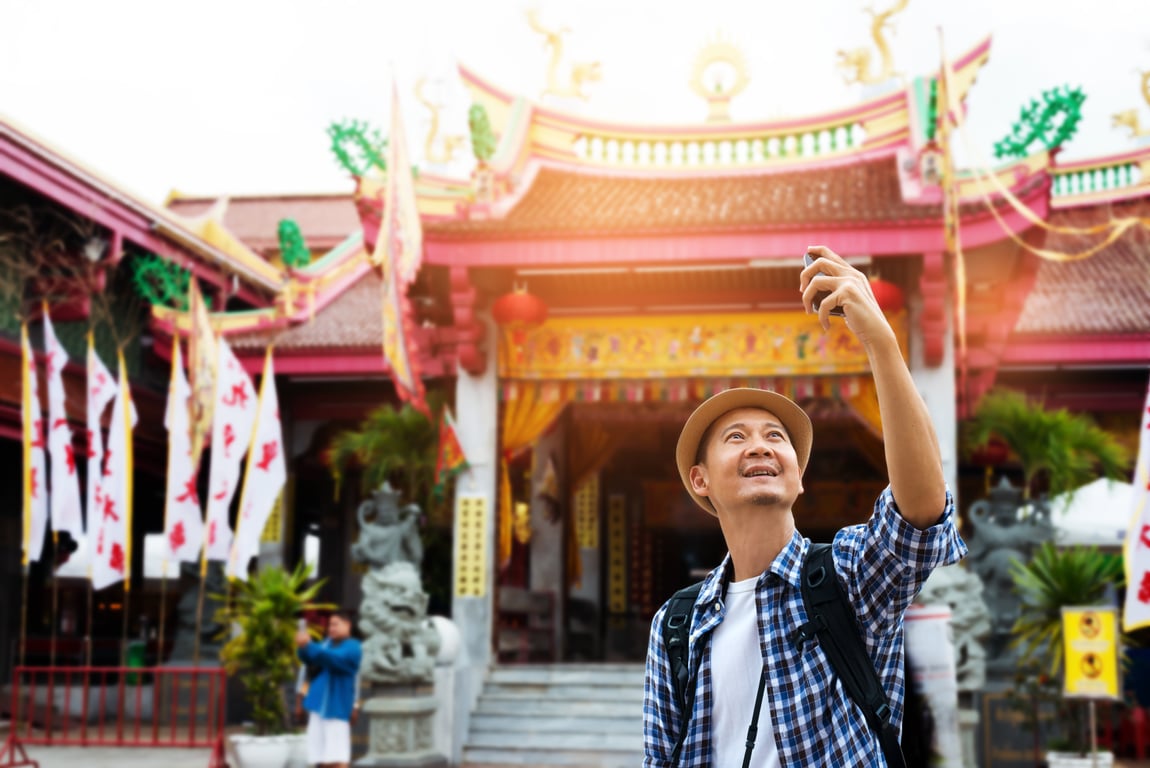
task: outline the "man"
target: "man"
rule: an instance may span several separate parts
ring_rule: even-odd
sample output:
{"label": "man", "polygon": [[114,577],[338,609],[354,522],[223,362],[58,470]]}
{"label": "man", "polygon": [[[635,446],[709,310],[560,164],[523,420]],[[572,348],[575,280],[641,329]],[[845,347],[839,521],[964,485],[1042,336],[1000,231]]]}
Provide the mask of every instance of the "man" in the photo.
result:
{"label": "man", "polygon": [[[815,642],[796,647],[793,632],[807,621],[801,593],[801,572],[811,542],[797,534],[792,506],[800,493],[812,443],[811,420],[799,406],[775,392],[735,388],[705,401],[685,423],[676,450],[677,467],[686,489],[700,507],[717,517],[729,555],[704,581],[689,621],[689,689],[695,691],[690,713],[680,712],[675,698],[663,636],[664,604],[653,620],[648,653],[644,708],[645,765],[720,768],[743,765],[761,678],[764,691],[749,765],[758,767],[884,766],[880,743]],[[903,694],[903,614],[933,568],[958,561],[967,551],[955,528],[953,500],[945,485],[938,442],[927,411],[901,355],[895,335],[878,306],[866,277],[829,249],[819,246],[807,249],[814,261],[799,274],[805,310],[817,312],[824,331],[829,328],[831,308],[842,308],[847,325],[865,348],[875,381],[882,419],[889,486],[880,494],[868,523],[839,530],[832,546],[836,575],[856,610],[867,650],[886,689],[896,725],[901,722]],[[686,729],[678,755],[674,754],[681,730]]]}
{"label": "man", "polygon": [[356,681],[362,655],[360,642],[351,637],[352,622],[348,613],[336,610],[329,618],[327,629],[327,639],[320,643],[313,642],[307,630],[302,628],[297,634],[298,656],[303,663],[319,670],[310,683],[302,707],[309,713],[306,736],[308,762],[324,768],[348,768],[351,755],[350,721],[358,706],[356,699]]}

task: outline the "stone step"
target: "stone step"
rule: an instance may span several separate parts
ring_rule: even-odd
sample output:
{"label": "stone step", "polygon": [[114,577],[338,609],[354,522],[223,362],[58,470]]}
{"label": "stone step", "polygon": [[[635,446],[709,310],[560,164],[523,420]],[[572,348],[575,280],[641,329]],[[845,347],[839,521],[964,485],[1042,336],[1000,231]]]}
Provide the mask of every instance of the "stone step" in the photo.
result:
{"label": "stone step", "polygon": [[531,766],[535,768],[550,768],[554,767],[571,768],[635,768],[642,765],[643,759],[642,752],[617,752],[593,751],[557,753],[549,750],[533,750],[511,751],[484,749],[468,750],[464,751],[462,768],[511,768],[519,766]]}
{"label": "stone step", "polygon": [[642,709],[641,698],[627,701],[574,701],[558,699],[531,698],[524,696],[494,696],[485,694],[480,697],[475,714],[494,715],[512,715],[522,717],[527,713],[534,715],[555,715],[621,717],[642,717]]}
{"label": "stone step", "polygon": [[488,682],[484,687],[484,695],[507,697],[517,697],[524,700],[539,699],[579,701],[643,701],[643,685],[633,686],[584,685],[536,686],[521,684],[506,685]]}
{"label": "stone step", "polygon": [[556,752],[569,751],[574,753],[591,751],[600,752],[642,752],[642,734],[640,729],[632,733],[620,734],[616,733],[598,734],[578,733],[474,732],[464,749],[500,749],[510,751],[550,749]]}
{"label": "stone step", "polygon": [[557,713],[551,716],[536,712],[527,717],[521,712],[514,714],[502,714],[478,713],[472,716],[471,725],[475,732],[488,733],[538,733],[629,734],[641,732],[642,718],[631,712],[629,717],[614,717],[601,712],[597,715],[573,716],[569,713]]}
{"label": "stone step", "polygon": [[644,666],[636,664],[618,665],[540,666],[507,666],[497,667],[491,671],[488,679],[494,683],[547,684],[575,684],[642,685],[644,681]]}
{"label": "stone step", "polygon": [[491,670],[471,716],[469,732],[463,748],[463,765],[469,768],[509,768],[516,766],[579,768],[634,768],[642,763],[642,708],[644,673],[642,664],[504,665]]}

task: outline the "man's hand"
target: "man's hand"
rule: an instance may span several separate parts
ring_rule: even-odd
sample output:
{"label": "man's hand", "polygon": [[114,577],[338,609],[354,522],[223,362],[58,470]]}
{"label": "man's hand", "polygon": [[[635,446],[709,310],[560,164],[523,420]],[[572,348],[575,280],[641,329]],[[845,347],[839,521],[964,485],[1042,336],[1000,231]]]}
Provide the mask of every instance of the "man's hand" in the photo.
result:
{"label": "man's hand", "polygon": [[830,309],[837,307],[843,308],[848,326],[864,346],[881,339],[894,340],[894,334],[875,298],[868,277],[826,246],[810,246],[807,251],[815,261],[800,272],[800,287],[806,312],[814,312],[813,304],[816,294],[827,291],[828,295],[821,301],[818,311],[820,323],[825,331],[830,328]]}
{"label": "man's hand", "polygon": [[809,313],[816,294],[826,291],[830,294],[822,299],[819,310],[820,323],[824,329],[829,328],[829,310],[836,306],[844,307],[847,325],[865,348],[875,384],[882,422],[883,442],[891,488],[900,513],[913,526],[924,529],[936,524],[945,507],[946,487],[939,445],[929,412],[901,353],[896,336],[877,303],[866,276],[825,246],[812,246],[806,250],[815,260],[801,271],[800,282],[804,306]]}
{"label": "man's hand", "polygon": [[297,631],[295,638],[297,646],[302,648],[311,643],[311,636],[307,629],[302,629]]}

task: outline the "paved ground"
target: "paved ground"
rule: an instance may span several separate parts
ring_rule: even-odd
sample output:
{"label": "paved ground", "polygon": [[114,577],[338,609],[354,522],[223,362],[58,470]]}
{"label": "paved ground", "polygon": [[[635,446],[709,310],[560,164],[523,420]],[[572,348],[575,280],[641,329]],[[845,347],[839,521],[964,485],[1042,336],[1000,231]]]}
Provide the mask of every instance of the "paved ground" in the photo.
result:
{"label": "paved ground", "polygon": [[[26,749],[29,758],[38,762],[40,768],[161,768],[207,768],[210,756],[208,749],[183,749],[105,748],[61,747],[33,746]],[[1114,763],[1115,768],[1150,768],[1150,760],[1120,759]],[[9,765],[5,762],[0,765]]]}
{"label": "paved ground", "polygon": [[[24,748],[28,758],[37,762],[40,768],[161,768],[207,768],[210,756],[210,749],[153,748],[63,747],[55,746],[33,746]],[[6,754],[0,765],[9,765]]]}

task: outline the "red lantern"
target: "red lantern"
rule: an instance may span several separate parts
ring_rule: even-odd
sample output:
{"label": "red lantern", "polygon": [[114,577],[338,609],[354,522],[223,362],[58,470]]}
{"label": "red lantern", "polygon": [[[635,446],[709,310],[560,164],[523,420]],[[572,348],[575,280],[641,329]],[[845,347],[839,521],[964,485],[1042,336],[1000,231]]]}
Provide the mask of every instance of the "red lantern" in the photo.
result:
{"label": "red lantern", "polygon": [[513,291],[498,298],[493,304],[491,309],[493,317],[498,324],[510,330],[517,355],[521,355],[527,332],[543,323],[547,317],[547,306],[541,299],[528,293],[525,286],[515,286]]}
{"label": "red lantern", "polygon": [[971,452],[970,460],[973,465],[989,468],[999,466],[1006,462],[1009,454],[1008,446],[998,438],[992,437],[988,442]]}
{"label": "red lantern", "polygon": [[894,313],[902,310],[905,305],[904,295],[900,287],[895,284],[877,277],[870,277],[871,288],[877,302],[884,313]]}

